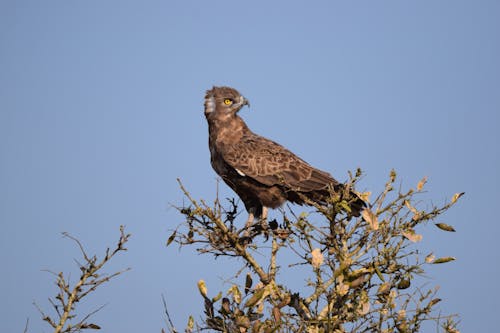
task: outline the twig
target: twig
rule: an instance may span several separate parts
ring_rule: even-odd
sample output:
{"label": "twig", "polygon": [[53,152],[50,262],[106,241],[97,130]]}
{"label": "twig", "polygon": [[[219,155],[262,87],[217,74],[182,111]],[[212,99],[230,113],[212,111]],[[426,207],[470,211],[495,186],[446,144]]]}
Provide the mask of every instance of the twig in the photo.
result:
{"label": "twig", "polygon": [[170,332],[174,333],[178,333],[178,332],[175,328],[175,326],[174,326],[170,316],[164,295],[162,294],[161,296],[164,309],[165,314],[168,321],[168,323],[166,323],[170,326],[168,328]]}
{"label": "twig", "polygon": [[29,322],[29,318],[27,318],[26,321],[25,327],[23,331],[23,333],[27,333],[28,331]]}
{"label": "twig", "polygon": [[89,257],[82,244],[79,240],[68,233],[64,231],[63,236],[72,240],[78,245],[85,262],[84,264],[79,264],[81,273],[78,281],[72,288],[62,272],[57,274],[53,272],[49,271],[52,274],[56,275],[56,284],[59,289],[59,293],[55,296],[55,300],[48,298],[58,317],[56,320],[46,315],[36,303],[34,304],[43,317],[43,320],[48,322],[54,329],[54,333],[68,333],[80,331],[84,329],[99,329],[98,325],[86,322],[91,316],[102,309],[104,305],[91,312],[85,316],[75,325],[68,324],[68,321],[74,317],[75,304],[92,292],[99,286],[117,276],[129,270],[129,268],[116,272],[110,275],[101,277],[98,273],[107,262],[117,253],[121,251],[126,251],[124,245],[128,240],[131,234],[125,234],[123,226],[120,226],[120,237],[116,247],[110,254],[109,247],[103,259],[99,262],[96,256]]}

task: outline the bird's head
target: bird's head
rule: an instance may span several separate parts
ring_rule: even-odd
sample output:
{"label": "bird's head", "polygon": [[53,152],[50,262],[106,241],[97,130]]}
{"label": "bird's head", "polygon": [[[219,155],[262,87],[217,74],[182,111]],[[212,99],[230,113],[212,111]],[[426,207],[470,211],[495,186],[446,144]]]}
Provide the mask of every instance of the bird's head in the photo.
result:
{"label": "bird's head", "polygon": [[226,115],[235,115],[244,105],[250,106],[249,101],[240,94],[236,89],[228,87],[214,87],[206,92],[205,101],[205,114],[207,117],[211,114]]}

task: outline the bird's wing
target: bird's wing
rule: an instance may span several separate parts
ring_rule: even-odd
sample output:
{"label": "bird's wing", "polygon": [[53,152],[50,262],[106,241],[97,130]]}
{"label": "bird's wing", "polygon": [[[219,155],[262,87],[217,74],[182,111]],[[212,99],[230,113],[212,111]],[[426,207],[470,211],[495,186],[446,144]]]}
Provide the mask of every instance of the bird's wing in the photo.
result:
{"label": "bird's wing", "polygon": [[292,190],[297,190],[305,192],[317,190],[326,189],[328,185],[336,185],[338,183],[329,173],[316,169],[300,158],[282,146],[275,142],[252,133],[252,135],[245,136],[236,143],[222,145],[221,150],[222,156],[227,163],[237,171],[240,175],[249,177],[259,182],[269,186],[276,185],[283,185]]}

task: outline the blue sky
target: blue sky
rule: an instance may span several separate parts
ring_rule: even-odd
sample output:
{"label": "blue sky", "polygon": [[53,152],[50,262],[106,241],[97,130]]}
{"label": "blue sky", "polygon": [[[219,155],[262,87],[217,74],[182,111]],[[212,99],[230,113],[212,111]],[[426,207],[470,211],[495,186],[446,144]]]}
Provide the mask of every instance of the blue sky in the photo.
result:
{"label": "blue sky", "polygon": [[[203,310],[195,282],[203,277],[212,291],[229,288],[224,280],[237,265],[231,260],[213,260],[188,250],[164,246],[170,230],[182,220],[172,205],[184,202],[175,180],[179,176],[194,197],[211,200],[215,197],[216,177],[210,166],[203,106],[204,92],[213,85],[233,85],[253,103],[242,115],[253,130],[283,144],[314,165],[332,173],[338,180],[346,180],[348,171],[359,166],[366,172],[358,190],[380,191],[391,168],[396,169],[404,186],[414,186],[422,176],[429,176],[425,198],[439,205],[456,192],[467,192],[462,201],[438,221],[454,225],[458,233],[443,233],[430,225],[423,231],[422,247],[433,249],[436,255],[457,256],[456,262],[430,268],[430,283],[441,285],[442,312],[461,314],[461,331],[485,332],[497,328],[496,315],[500,293],[496,278],[500,273],[500,256],[497,246],[500,230],[498,219],[500,152],[500,2],[494,1],[211,1],[54,1],[2,0],[0,6],[0,259],[2,263],[0,315],[4,332],[21,332],[29,316],[29,332],[50,332],[32,304],[33,300],[49,311],[48,297],[55,294],[54,278],[42,269],[77,273],[73,259],[79,257],[75,245],[60,236],[64,230],[79,238],[91,253],[101,253],[116,242],[120,223],[132,234],[127,253],[109,265],[108,271],[132,266],[132,270],[97,292],[81,306],[82,312],[107,304],[93,319],[107,331],[136,332],[159,331],[164,322],[161,294],[166,295],[174,322],[181,328],[192,313],[197,319]],[[223,185],[222,196],[234,195]]]}

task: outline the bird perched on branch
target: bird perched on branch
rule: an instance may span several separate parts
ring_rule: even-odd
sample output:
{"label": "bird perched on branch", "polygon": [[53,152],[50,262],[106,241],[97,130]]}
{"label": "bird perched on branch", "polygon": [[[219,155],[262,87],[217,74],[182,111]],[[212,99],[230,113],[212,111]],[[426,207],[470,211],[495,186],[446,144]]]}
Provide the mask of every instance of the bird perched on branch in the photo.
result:
{"label": "bird perched on branch", "polygon": [[[298,204],[307,204],[307,199],[320,204],[325,204],[330,195],[330,191],[344,195],[345,186],[333,178],[329,173],[315,168],[279,144],[254,133],[247,126],[238,113],[245,105],[249,106],[249,101],[236,90],[229,87],[214,87],[206,92],[204,104],[205,108],[204,112],[209,126],[209,144],[212,167],[225,182],[230,187],[236,192],[243,202],[249,214],[246,226],[250,226],[255,218],[267,219],[267,208],[277,208],[287,201]],[[366,204],[358,195],[349,190],[350,214],[357,217]]]}

